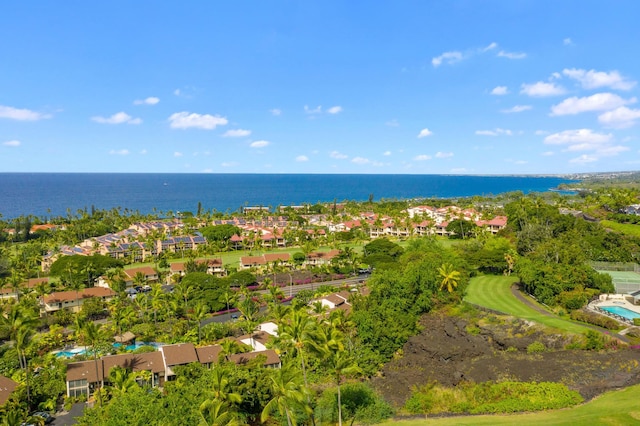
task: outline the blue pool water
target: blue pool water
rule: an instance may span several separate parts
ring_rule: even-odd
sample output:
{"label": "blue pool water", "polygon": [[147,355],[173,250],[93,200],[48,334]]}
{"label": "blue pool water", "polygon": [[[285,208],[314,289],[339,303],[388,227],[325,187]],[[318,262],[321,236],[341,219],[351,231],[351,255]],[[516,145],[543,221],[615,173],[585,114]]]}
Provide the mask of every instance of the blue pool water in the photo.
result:
{"label": "blue pool water", "polygon": [[640,318],[640,314],[630,310],[623,307],[613,306],[608,306],[606,307],[601,307],[601,309],[606,311],[623,317],[629,320],[633,320],[635,318]]}
{"label": "blue pool water", "polygon": [[[130,351],[137,349],[143,346],[151,346],[157,349],[162,345],[156,342],[136,342],[136,343],[129,345],[125,346],[125,350]],[[115,343],[112,345],[116,348],[119,348],[123,345],[120,343]]]}

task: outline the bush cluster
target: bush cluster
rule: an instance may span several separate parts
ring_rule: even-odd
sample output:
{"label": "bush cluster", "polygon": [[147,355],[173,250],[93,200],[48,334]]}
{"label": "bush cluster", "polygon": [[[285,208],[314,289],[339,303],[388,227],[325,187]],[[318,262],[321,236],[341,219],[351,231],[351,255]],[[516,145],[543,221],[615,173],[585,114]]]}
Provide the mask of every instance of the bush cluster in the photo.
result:
{"label": "bush cluster", "polygon": [[615,330],[620,328],[620,324],[613,319],[599,314],[582,310],[575,310],[570,315],[571,319],[582,322],[594,325],[610,330]]}
{"label": "bush cluster", "polygon": [[528,411],[535,411],[564,408],[581,403],[583,399],[578,392],[569,390],[564,384],[548,382],[511,382],[507,381],[498,383],[492,382],[462,384],[455,388],[447,388],[432,384],[419,388],[415,388],[405,406],[406,410],[414,414],[432,414],[448,412],[453,413],[485,414],[510,413]]}

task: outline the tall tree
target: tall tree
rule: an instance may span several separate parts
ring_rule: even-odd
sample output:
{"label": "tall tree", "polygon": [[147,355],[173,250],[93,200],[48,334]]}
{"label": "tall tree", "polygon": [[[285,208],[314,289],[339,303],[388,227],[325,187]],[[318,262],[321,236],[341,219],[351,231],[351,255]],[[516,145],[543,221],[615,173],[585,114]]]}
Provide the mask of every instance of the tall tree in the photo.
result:
{"label": "tall tree", "polygon": [[288,426],[295,426],[297,423],[296,409],[301,409],[310,413],[310,408],[306,405],[305,400],[306,388],[301,384],[297,369],[289,367],[284,367],[274,371],[270,378],[271,382],[271,390],[273,397],[265,406],[261,414],[261,421],[264,422],[275,412],[286,418]]}
{"label": "tall tree", "polygon": [[457,288],[461,275],[459,271],[455,270],[455,268],[451,263],[447,263],[438,268],[438,273],[441,278],[440,288],[441,292],[445,287],[449,293],[453,292],[455,288]]}

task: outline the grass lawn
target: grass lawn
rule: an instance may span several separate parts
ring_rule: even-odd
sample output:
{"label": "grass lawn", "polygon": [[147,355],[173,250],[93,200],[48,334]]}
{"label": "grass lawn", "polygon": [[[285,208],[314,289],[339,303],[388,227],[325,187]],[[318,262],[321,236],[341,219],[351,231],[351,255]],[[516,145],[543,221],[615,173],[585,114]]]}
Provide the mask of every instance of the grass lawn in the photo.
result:
{"label": "grass lawn", "polygon": [[484,275],[471,278],[464,301],[488,308],[521,318],[543,324],[550,327],[574,333],[580,334],[588,330],[588,328],[578,323],[560,318],[555,316],[553,317],[546,316],[540,313],[519,301],[511,292],[510,286],[517,281],[517,277],[497,276]]}
{"label": "grass lawn", "polygon": [[457,425],[543,425],[547,426],[560,425],[587,425],[591,426],[604,425],[640,425],[640,399],[638,395],[640,391],[640,384],[622,390],[609,392],[589,402],[573,408],[535,413],[511,415],[490,415],[446,418],[440,419],[430,419],[412,420],[393,422],[402,426],[413,426],[434,425],[438,426]]}
{"label": "grass lawn", "polygon": [[636,237],[640,237],[640,225],[636,224],[624,224],[608,220],[602,220],[600,223],[603,227],[608,228],[620,233]]}

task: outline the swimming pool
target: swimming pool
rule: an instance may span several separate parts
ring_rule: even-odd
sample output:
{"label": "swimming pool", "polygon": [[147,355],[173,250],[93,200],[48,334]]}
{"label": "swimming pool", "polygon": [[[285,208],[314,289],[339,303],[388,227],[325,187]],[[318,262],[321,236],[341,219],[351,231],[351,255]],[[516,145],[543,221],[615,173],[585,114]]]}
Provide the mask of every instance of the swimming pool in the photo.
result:
{"label": "swimming pool", "polygon": [[86,353],[86,349],[82,348],[74,348],[76,349],[68,350],[63,350],[55,353],[56,357],[72,358],[78,355],[82,355]]}
{"label": "swimming pool", "polygon": [[631,321],[635,318],[640,318],[640,314],[623,307],[617,306],[607,306],[599,308],[603,310],[620,316]]}
{"label": "swimming pool", "polygon": [[[157,342],[136,342],[133,344],[125,346],[125,350],[130,351],[137,349],[143,346],[151,346],[157,349],[161,346],[162,346],[162,344]],[[122,343],[115,343],[112,345],[116,348],[120,348],[122,345]]]}

